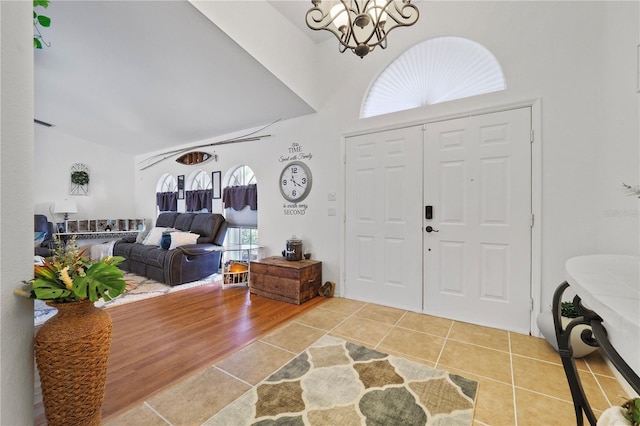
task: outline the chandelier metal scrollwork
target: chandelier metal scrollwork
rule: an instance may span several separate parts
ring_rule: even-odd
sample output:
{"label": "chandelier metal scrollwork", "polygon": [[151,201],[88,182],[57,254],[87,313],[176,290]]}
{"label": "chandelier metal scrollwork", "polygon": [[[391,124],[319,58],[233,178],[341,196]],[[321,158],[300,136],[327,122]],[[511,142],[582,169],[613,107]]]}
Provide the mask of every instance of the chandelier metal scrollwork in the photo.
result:
{"label": "chandelier metal scrollwork", "polygon": [[395,28],[410,26],[416,23],[419,16],[419,12],[416,6],[411,4],[411,0],[346,0],[332,1],[312,0],[313,7],[306,13],[306,22],[309,28],[316,30],[327,30],[334,34],[339,40],[339,49],[341,53],[348,49],[362,58],[379,45],[382,49],[386,49],[388,33]]}

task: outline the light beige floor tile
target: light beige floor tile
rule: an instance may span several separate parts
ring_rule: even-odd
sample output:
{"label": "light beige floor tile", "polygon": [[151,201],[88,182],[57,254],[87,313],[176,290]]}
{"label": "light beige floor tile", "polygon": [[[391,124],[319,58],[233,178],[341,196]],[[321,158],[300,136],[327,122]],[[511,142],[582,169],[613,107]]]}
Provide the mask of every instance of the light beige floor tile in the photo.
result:
{"label": "light beige floor tile", "polygon": [[356,312],[355,316],[369,319],[393,325],[395,325],[398,321],[406,312],[406,311],[399,309],[373,304],[368,304]]}
{"label": "light beige floor tile", "polygon": [[325,332],[305,325],[294,323],[290,323],[270,334],[261,340],[281,348],[292,352],[296,354],[302,351],[309,345],[317,340],[325,334]]}
{"label": "light beige floor tile", "polygon": [[415,331],[396,327],[386,336],[378,346],[380,351],[385,352],[392,350],[402,354],[420,358],[430,361],[436,362],[444,344],[444,339]]}
{"label": "light beige floor tile", "polygon": [[201,424],[238,397],[251,387],[214,367],[211,367],[154,397],[147,402],[150,406],[175,426],[182,425],[188,426]]}
{"label": "light beige floor tile", "polygon": [[[544,395],[539,394],[522,389],[516,388],[515,392],[516,398],[517,416],[518,426],[565,425],[575,425],[576,421],[573,404]],[[585,421],[585,425],[590,423]]]}
{"label": "light beige floor tile", "polygon": [[454,321],[451,320],[413,312],[407,312],[400,320],[397,325],[406,328],[442,337],[446,337]]}
{"label": "light beige floor tile", "polygon": [[377,346],[384,336],[392,329],[391,325],[378,322],[363,318],[354,317],[350,317],[335,328],[332,332],[332,334],[347,338],[352,338],[364,342],[369,346]]}
{"label": "light beige floor tile", "polygon": [[435,368],[435,362],[430,361],[420,358],[406,354],[401,353],[387,348],[383,349],[385,350],[377,349],[381,352],[386,353],[393,356],[401,357],[414,362],[425,365],[432,368]]}
{"label": "light beige floor tile", "polygon": [[295,319],[295,322],[328,331],[332,329],[349,316],[347,315],[320,308],[316,308]]}
{"label": "light beige floor tile", "polygon": [[360,340],[350,336],[339,335],[332,332],[331,332],[327,335],[334,337],[344,340],[357,345],[367,347],[367,348],[377,350],[377,349],[376,345]]}
{"label": "light beige floor tile", "polygon": [[219,362],[216,366],[232,375],[253,385],[255,385],[281,367],[294,357],[292,353],[265,343],[258,341],[250,345]]}
{"label": "light beige floor tile", "polygon": [[474,415],[474,419],[484,424],[491,425],[508,425],[515,424],[515,416],[513,400],[513,387],[509,384],[503,383],[451,368],[446,371],[478,382],[478,390]]}
{"label": "light beige floor tile", "polygon": [[443,352],[437,364],[436,368],[447,370],[448,367],[455,368],[505,383],[511,384],[511,377],[510,358],[509,353],[456,341],[447,340],[445,344]]}
{"label": "light beige floor tile", "polygon": [[615,377],[613,373],[607,364],[602,356],[599,351],[595,351],[581,359],[589,365],[589,367],[594,373],[611,377]]}
{"label": "light beige floor tile", "polygon": [[[515,386],[547,395],[567,401],[572,400],[568,383],[562,366],[557,365],[520,356],[514,354],[513,359],[514,382]],[[590,403],[593,409],[604,410],[609,406],[596,381],[592,374],[584,371],[580,371],[580,379],[585,392]]]}
{"label": "light beige floor tile", "polygon": [[509,352],[509,334],[507,331],[471,324],[460,322],[454,322],[448,337],[451,339],[499,350]]}
{"label": "light beige floor tile", "polygon": [[510,332],[511,347],[512,353],[521,355],[541,360],[558,364],[562,362],[559,354],[545,339],[518,333]]}
{"label": "light beige floor tile", "polygon": [[367,304],[363,302],[337,297],[333,297],[335,298],[331,298],[322,304],[322,308],[347,315],[351,315]]}
{"label": "light beige floor tile", "polygon": [[520,387],[529,390],[549,395],[567,401],[571,401],[571,395],[565,374],[562,366],[525,357],[513,355],[513,365],[514,383],[516,387]]}
{"label": "light beige floor tile", "polygon": [[600,375],[596,374],[595,377],[598,382],[601,386],[608,400],[611,405],[621,405],[629,399],[631,399],[631,397],[614,377]]}
{"label": "light beige floor tile", "polygon": [[122,415],[108,422],[104,423],[104,426],[137,426],[141,425],[150,426],[167,426],[167,423],[146,405],[143,404],[128,411]]}

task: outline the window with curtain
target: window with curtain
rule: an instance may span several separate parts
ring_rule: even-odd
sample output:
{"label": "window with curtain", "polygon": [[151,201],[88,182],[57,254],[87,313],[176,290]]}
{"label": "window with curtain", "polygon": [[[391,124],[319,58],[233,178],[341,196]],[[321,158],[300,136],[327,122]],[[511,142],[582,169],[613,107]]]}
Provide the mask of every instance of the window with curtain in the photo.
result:
{"label": "window with curtain", "polygon": [[177,182],[174,176],[165,173],[159,180],[156,187],[156,202],[159,212],[173,211],[177,211]]}
{"label": "window with curtain", "polygon": [[186,211],[191,212],[207,211],[212,212],[212,183],[208,172],[201,169],[190,176],[185,193],[185,199]]}
{"label": "window with curtain", "polygon": [[256,177],[252,169],[246,165],[241,165],[234,169],[229,176],[228,184],[223,190],[223,206],[225,209],[225,216],[230,226],[241,227],[249,229],[257,229],[257,224],[258,194]]}

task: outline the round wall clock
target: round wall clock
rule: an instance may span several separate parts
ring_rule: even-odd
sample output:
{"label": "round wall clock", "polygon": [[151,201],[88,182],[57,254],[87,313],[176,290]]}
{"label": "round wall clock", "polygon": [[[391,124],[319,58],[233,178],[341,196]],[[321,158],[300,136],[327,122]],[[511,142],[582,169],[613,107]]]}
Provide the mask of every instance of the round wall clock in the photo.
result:
{"label": "round wall clock", "polygon": [[291,202],[299,202],[306,198],[310,192],[312,184],[312,175],[310,169],[305,163],[298,161],[294,161],[287,164],[281,172],[279,185],[282,196],[287,200]]}

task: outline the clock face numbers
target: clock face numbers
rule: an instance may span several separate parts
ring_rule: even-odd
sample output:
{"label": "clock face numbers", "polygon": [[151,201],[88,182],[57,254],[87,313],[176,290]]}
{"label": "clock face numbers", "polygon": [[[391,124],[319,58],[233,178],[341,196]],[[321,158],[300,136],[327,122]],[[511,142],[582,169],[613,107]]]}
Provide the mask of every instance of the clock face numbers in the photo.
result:
{"label": "clock face numbers", "polygon": [[295,161],[286,165],[280,176],[280,190],[283,197],[287,200],[293,202],[298,202],[303,200],[310,192],[312,180],[310,169],[304,163]]}

